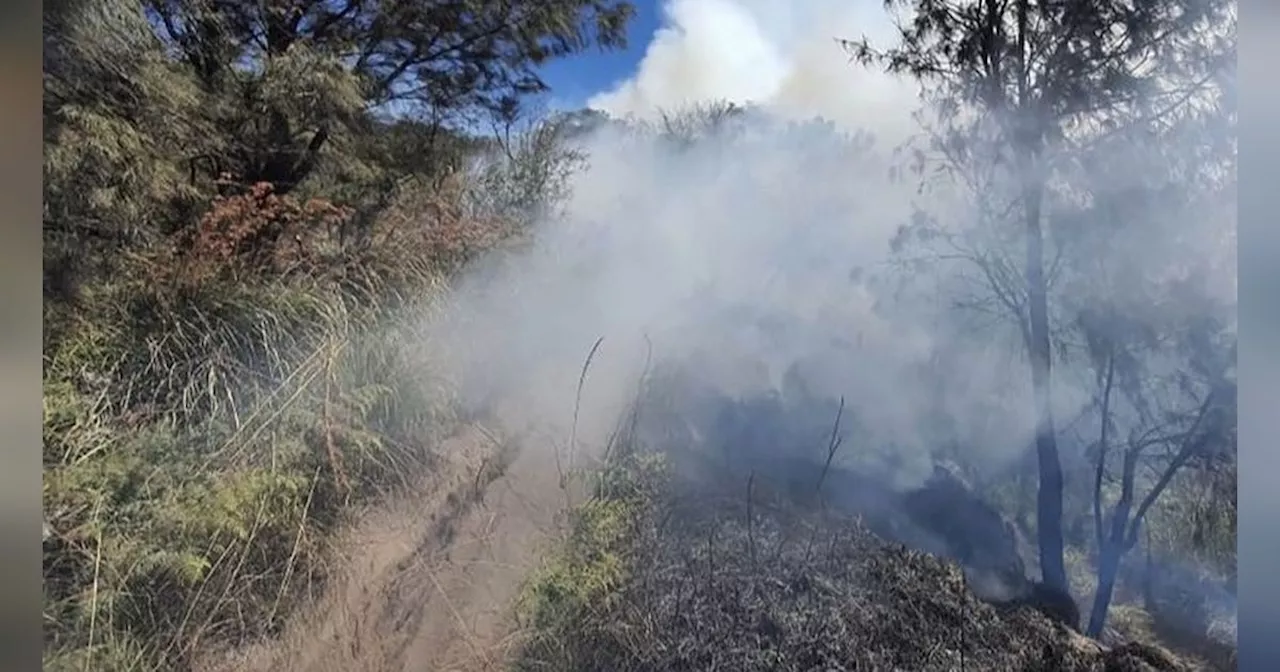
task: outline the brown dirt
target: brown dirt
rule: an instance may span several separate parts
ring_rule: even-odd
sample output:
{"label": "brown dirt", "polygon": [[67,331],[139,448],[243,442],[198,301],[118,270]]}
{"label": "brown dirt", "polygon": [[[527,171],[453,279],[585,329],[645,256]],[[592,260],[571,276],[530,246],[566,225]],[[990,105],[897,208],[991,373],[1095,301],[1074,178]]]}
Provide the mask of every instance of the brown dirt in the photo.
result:
{"label": "brown dirt", "polygon": [[471,425],[440,447],[441,464],[413,492],[392,502],[380,504],[361,515],[339,544],[334,573],[324,594],[298,616],[281,637],[197,665],[198,672],[264,671],[333,672],[389,672],[404,671],[477,672],[502,669],[518,638],[512,606],[525,578],[553,533],[566,502],[553,456],[528,446],[519,451],[505,451],[491,433]]}

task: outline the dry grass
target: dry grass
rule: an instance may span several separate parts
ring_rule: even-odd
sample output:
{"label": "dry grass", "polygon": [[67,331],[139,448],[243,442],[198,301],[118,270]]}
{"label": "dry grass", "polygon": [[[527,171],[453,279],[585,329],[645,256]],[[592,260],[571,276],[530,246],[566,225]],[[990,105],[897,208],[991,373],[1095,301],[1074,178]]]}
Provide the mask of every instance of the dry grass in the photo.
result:
{"label": "dry grass", "polygon": [[356,245],[340,242],[335,209],[324,204],[298,204],[262,189],[219,201],[196,228],[122,262],[128,274],[86,289],[77,305],[46,309],[44,424],[44,510],[51,536],[44,543],[45,663],[50,670],[181,670],[207,644],[248,641],[278,631],[296,602],[321,588],[329,572],[322,549],[350,505],[405,486],[431,467],[430,450],[455,424],[450,384],[432,370],[420,329],[460,259],[438,253],[441,231],[469,233],[468,227],[443,227],[457,210],[425,215],[417,221],[417,242],[392,234]]}
{"label": "dry grass", "polygon": [[[268,670],[337,671],[413,669],[431,661],[413,660],[419,638],[457,636],[456,609],[469,611],[480,606],[449,601],[461,597],[457,582],[471,576],[454,570],[451,565],[486,541],[477,538],[476,520],[486,514],[481,496],[492,482],[503,477],[512,454],[511,445],[478,426],[470,424],[439,446],[437,466],[405,491],[362,507],[340,531],[332,536],[325,556],[333,563],[331,580],[298,609],[278,637],[264,638],[247,647],[232,647],[202,655],[195,668],[207,672]],[[456,588],[452,595],[441,595],[441,584]]]}
{"label": "dry grass", "polygon": [[1020,670],[1178,670],[1186,668],[1158,648],[1134,644],[1107,650],[1028,608],[998,608],[978,600],[965,587],[961,571],[951,563],[883,541],[856,520],[798,509],[774,498],[712,495],[706,484],[660,478],[633,463],[616,466],[605,473],[616,486],[579,510],[577,531],[558,562],[532,583],[529,592],[532,635],[517,666],[525,670],[811,670],[815,669],[924,670],[985,669]]}
{"label": "dry grass", "polygon": [[643,449],[633,434],[622,436],[610,462],[597,475],[596,496],[574,511],[572,532],[557,555],[529,582],[522,604],[527,633],[515,669],[526,670],[873,670],[1179,670],[1192,668],[1160,648],[1134,641],[1108,648],[1084,637],[1025,603],[994,605],[975,597],[955,563],[890,542],[853,514],[841,514],[754,473],[740,479],[723,469],[666,468],[689,461],[679,441]]}
{"label": "dry grass", "polygon": [[[426,448],[450,422],[448,401],[428,372],[410,366],[393,331],[367,331],[344,319],[313,334],[316,348],[297,357],[281,353],[298,347],[297,333],[268,351],[276,358],[263,367],[245,366],[244,351],[215,327],[200,331],[190,322],[195,348],[208,344],[204,361],[175,350],[160,350],[151,360],[170,364],[106,381],[101,391],[87,392],[65,374],[46,389],[45,511],[54,536],[45,546],[46,630],[50,667],[134,670],[144,659],[160,669],[174,669],[209,639],[240,639],[276,629],[299,592],[320,582],[326,572],[319,558],[320,543],[349,503],[365,499],[429,467]],[[138,389],[141,401],[112,393],[113,388]],[[128,664],[114,659],[120,649],[139,650]]]}

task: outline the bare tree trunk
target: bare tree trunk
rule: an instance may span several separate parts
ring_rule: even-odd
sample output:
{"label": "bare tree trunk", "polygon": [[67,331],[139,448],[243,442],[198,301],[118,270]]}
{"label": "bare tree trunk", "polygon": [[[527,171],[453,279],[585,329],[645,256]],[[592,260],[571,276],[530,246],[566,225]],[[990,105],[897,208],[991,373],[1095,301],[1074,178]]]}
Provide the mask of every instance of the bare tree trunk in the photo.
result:
{"label": "bare tree trunk", "polygon": [[1113,535],[1104,527],[1103,508],[1103,483],[1109,446],[1110,414],[1111,395],[1113,388],[1115,369],[1115,355],[1113,351],[1108,355],[1101,410],[1101,425],[1093,493],[1093,508],[1096,542],[1099,550],[1098,583],[1086,632],[1089,637],[1098,638],[1106,621],[1124,548],[1112,541]]}
{"label": "bare tree trunk", "polygon": [[[1137,543],[1141,527],[1150,508],[1168,486],[1178,471],[1194,456],[1202,452],[1214,433],[1201,430],[1214,401],[1215,393],[1207,394],[1191,427],[1182,439],[1182,444],[1174,458],[1164,470],[1161,476],[1134,511],[1137,471],[1144,444],[1131,442],[1123,457],[1121,493],[1114,507],[1108,533],[1099,535],[1099,552],[1098,583],[1087,633],[1091,637],[1098,637],[1105,624],[1116,578],[1121,560]],[[1144,596],[1150,610],[1153,599],[1150,583],[1144,585]],[[1148,567],[1144,581],[1150,581],[1152,560],[1148,546]],[[1095,501],[1101,501],[1100,485],[1095,488]]]}
{"label": "bare tree trunk", "polygon": [[1038,462],[1037,530],[1042,579],[1045,585],[1069,595],[1064,556],[1063,516],[1064,478],[1056,441],[1056,431],[1051,402],[1052,372],[1046,277],[1044,267],[1042,212],[1045,181],[1040,153],[1046,130],[1044,112],[1031,96],[1028,40],[1030,0],[1018,0],[1016,7],[1018,70],[1016,83],[1018,116],[1013,119],[1015,131],[1012,138],[1022,176],[1022,201],[1026,232],[1026,255],[1025,278],[1027,287],[1028,325],[1026,332],[1036,416],[1035,440]]}
{"label": "bare tree trunk", "polygon": [[1036,417],[1035,443],[1037,452],[1039,484],[1037,502],[1037,528],[1042,580],[1048,586],[1067,593],[1068,587],[1064,556],[1063,516],[1064,479],[1056,439],[1056,431],[1051,402],[1052,364],[1047,302],[1047,283],[1044,270],[1042,216],[1043,184],[1032,175],[1023,190],[1026,223],[1026,277],[1028,296],[1029,338],[1028,349]]}
{"label": "bare tree trunk", "polygon": [[1100,537],[1098,583],[1087,633],[1092,637],[1097,637],[1105,624],[1121,559],[1132,545],[1126,538],[1126,530],[1133,505],[1139,450],[1131,445],[1124,455],[1122,471],[1122,491],[1112,513],[1110,531]]}
{"label": "bare tree trunk", "polygon": [[1097,587],[1086,632],[1087,637],[1096,638],[1100,636],[1105,625],[1125,547],[1118,544],[1108,543],[1101,550],[1099,559]]}

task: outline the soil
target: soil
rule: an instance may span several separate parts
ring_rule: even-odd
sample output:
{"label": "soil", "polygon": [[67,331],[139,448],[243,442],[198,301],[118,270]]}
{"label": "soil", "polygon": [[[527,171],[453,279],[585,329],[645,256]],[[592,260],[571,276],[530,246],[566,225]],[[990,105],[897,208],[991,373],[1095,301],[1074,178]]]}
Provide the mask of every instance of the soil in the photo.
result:
{"label": "soil", "polygon": [[491,432],[473,424],[439,446],[440,465],[411,492],[391,502],[384,502],[362,514],[337,544],[333,572],[323,595],[299,614],[279,638],[209,658],[196,666],[200,672],[267,672],[281,669],[302,672],[390,672],[401,671],[478,672],[502,669],[520,636],[512,607],[525,580],[552,539],[566,502],[553,455],[534,444],[508,451]]}

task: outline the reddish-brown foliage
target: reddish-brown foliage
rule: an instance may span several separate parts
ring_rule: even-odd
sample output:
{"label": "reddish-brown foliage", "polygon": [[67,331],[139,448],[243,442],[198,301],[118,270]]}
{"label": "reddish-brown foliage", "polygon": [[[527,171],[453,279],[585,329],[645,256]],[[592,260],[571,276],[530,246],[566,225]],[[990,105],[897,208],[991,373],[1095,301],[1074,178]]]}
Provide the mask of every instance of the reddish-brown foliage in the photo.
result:
{"label": "reddish-brown foliage", "polygon": [[189,279],[206,279],[212,276],[281,275],[308,264],[316,259],[316,242],[352,215],[351,209],[318,198],[302,202],[288,195],[276,195],[270,183],[259,183],[243,194],[216,197],[210,208],[195,226],[180,235],[179,248],[185,261],[183,265]]}
{"label": "reddish-brown foliage", "polygon": [[478,254],[495,247],[515,232],[514,224],[499,217],[466,212],[463,205],[465,188],[461,177],[454,175],[426,190],[407,193],[380,218],[381,244],[394,243],[397,248],[421,255],[434,261],[445,269],[455,268]]}
{"label": "reddish-brown foliage", "polygon": [[[353,269],[396,277],[408,266],[419,268],[432,267],[448,274],[482,252],[494,248],[516,232],[515,224],[502,218],[471,212],[464,206],[465,187],[458,178],[438,184],[408,188],[390,206],[362,224],[357,222],[354,209],[317,198],[303,202],[293,196],[276,194],[269,183],[259,183],[246,192],[216,197],[207,212],[193,225],[172,238],[172,244],[150,258],[149,271],[155,281],[197,286],[205,283],[305,276],[311,278],[348,276]],[[369,226],[364,235],[352,235],[352,226]]]}

